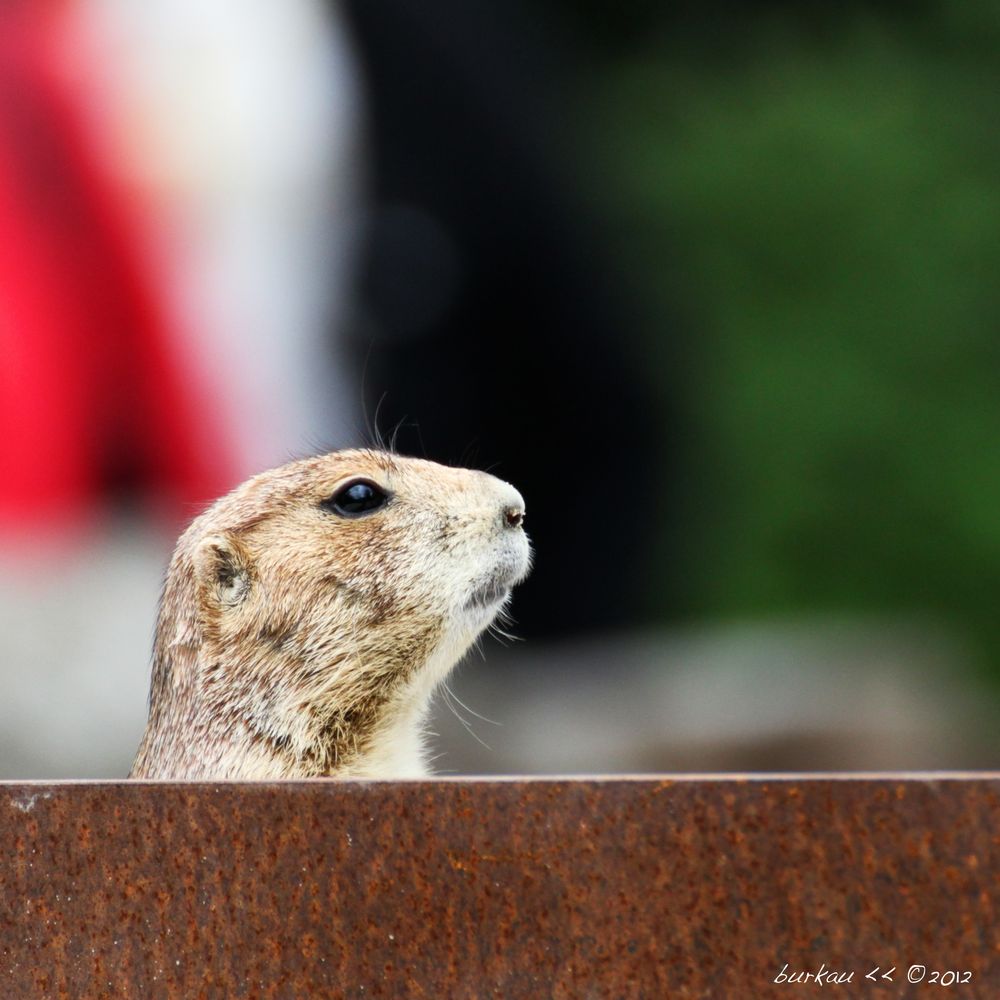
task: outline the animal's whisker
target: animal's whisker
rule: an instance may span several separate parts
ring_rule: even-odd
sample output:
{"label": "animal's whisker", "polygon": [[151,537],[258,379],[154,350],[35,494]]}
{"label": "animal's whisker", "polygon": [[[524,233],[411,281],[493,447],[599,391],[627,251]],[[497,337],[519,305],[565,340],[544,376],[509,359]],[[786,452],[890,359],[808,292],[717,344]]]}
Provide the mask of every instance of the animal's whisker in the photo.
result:
{"label": "animal's whisker", "polygon": [[463,709],[474,717],[486,722],[501,727],[502,723],[484,716],[472,709],[461,700],[450,687],[447,682],[443,682],[443,687],[454,701]]}
{"label": "animal's whisker", "polygon": [[492,748],[476,734],[468,720],[463,717],[458,711],[452,699],[454,696],[446,684],[442,684],[441,689],[445,703],[455,717],[469,734],[482,746],[487,750],[492,752]]}

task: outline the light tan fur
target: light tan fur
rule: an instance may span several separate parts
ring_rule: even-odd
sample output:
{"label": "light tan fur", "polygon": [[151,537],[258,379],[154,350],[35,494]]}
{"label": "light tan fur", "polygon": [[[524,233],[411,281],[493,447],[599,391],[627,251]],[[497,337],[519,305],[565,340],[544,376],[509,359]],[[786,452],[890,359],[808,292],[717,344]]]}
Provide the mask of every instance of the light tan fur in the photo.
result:
{"label": "light tan fur", "polygon": [[[426,773],[421,727],[434,689],[506,603],[510,588],[528,572],[531,550],[516,513],[524,504],[517,490],[488,474],[375,451],[355,449],[303,460],[258,475],[215,503],[183,532],[171,561],[161,603],[154,648],[149,721],[130,776],[136,778],[290,778],[329,775],[371,778],[417,776]],[[390,493],[388,505],[357,518],[343,518],[320,505],[357,477],[371,481]]]}

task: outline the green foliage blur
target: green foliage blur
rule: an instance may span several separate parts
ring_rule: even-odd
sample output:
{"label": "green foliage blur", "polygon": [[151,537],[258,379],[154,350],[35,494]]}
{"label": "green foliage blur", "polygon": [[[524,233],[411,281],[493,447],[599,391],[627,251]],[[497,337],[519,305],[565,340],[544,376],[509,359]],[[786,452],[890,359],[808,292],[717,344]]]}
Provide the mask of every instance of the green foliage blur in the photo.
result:
{"label": "green foliage blur", "polygon": [[645,351],[683,448],[663,489],[679,498],[682,533],[663,546],[662,585],[675,618],[845,613],[945,622],[969,641],[1000,683],[1000,131],[1000,4],[961,2],[886,8],[853,5],[705,7],[663,14],[647,5],[638,31],[591,6],[580,21],[599,67],[589,82],[583,123],[599,189],[648,307]]}

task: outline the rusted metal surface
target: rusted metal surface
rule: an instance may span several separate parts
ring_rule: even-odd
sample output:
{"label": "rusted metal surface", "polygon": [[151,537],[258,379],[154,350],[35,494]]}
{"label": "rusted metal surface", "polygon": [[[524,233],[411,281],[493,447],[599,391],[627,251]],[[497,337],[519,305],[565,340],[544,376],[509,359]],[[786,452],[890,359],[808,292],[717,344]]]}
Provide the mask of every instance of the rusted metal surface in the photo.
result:
{"label": "rusted metal surface", "polygon": [[[359,997],[644,998],[813,996],[890,997],[1000,997],[1000,775],[857,778],[741,778],[246,784],[0,784],[0,997],[11,1000],[63,997],[262,998]],[[788,974],[807,971],[855,972],[850,985],[773,983],[784,965]],[[970,972],[970,982],[944,987],[928,983],[932,971]],[[918,964],[926,969],[923,984],[908,984],[907,971]]]}

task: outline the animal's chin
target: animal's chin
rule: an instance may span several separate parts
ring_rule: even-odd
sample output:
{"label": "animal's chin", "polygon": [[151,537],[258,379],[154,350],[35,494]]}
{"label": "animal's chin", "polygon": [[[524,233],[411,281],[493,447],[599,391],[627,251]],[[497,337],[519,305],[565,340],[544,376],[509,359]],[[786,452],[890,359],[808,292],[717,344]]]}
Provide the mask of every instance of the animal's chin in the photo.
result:
{"label": "animal's chin", "polygon": [[510,580],[502,580],[494,578],[485,582],[474,589],[465,603],[466,610],[490,610],[498,607],[510,596],[512,584]]}
{"label": "animal's chin", "polygon": [[510,596],[513,586],[523,577],[525,570],[523,563],[515,560],[504,560],[486,577],[475,584],[468,595],[464,606],[466,611],[477,613],[487,612],[496,613]]}
{"label": "animal's chin", "polygon": [[505,602],[509,599],[513,587],[525,577],[530,567],[530,553],[526,540],[521,536],[522,546],[515,545],[503,552],[487,574],[473,582],[464,603],[464,610],[478,618],[488,618],[498,613]]}

